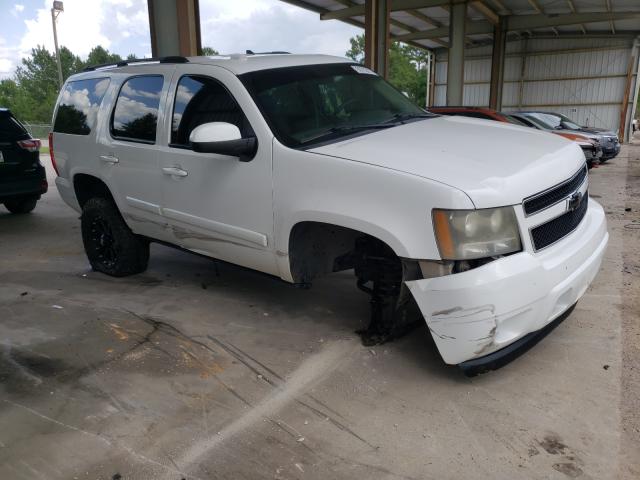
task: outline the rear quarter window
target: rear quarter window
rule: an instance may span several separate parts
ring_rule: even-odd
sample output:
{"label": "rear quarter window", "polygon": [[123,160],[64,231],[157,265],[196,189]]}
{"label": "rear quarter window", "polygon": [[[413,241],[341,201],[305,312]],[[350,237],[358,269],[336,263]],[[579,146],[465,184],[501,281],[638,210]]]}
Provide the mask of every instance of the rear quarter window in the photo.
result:
{"label": "rear quarter window", "polygon": [[68,82],[62,94],[54,123],[53,131],[59,133],[82,135],[89,135],[95,125],[98,111],[102,100],[110,82],[110,78],[99,78],[95,79],[91,79]]}

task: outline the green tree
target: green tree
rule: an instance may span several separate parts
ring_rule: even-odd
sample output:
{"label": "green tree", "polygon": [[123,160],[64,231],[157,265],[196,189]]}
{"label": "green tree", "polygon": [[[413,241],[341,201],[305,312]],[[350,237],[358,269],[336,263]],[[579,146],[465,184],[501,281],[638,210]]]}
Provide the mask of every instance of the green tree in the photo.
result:
{"label": "green tree", "polygon": [[34,118],[32,114],[35,105],[33,99],[29,96],[27,91],[18,84],[12,79],[5,79],[0,82],[0,107],[9,108],[19,118],[27,120]]}
{"label": "green tree", "polygon": [[106,49],[101,46],[97,46],[92,49],[88,55],[87,60],[83,63],[87,66],[93,65],[110,64],[117,63],[123,60],[121,56],[115,53],[111,53]]}
{"label": "green tree", "polygon": [[356,62],[363,64],[365,57],[365,39],[364,35],[356,35],[358,36],[350,38],[351,48],[347,51],[345,55],[350,58]]}
{"label": "green tree", "polygon": [[120,129],[122,136],[130,138],[145,139],[149,139],[149,136],[155,134],[157,122],[157,116],[152,113],[148,113],[140,117],[132,120],[123,125]]}
{"label": "green tree", "polygon": [[19,88],[15,81],[11,79],[4,79],[0,81],[0,108],[15,104],[17,97],[19,93]]}
{"label": "green tree", "polygon": [[[58,76],[56,56],[41,45],[31,50],[31,55],[23,59],[21,65],[17,68],[13,78],[0,81],[0,107],[10,108],[18,118],[26,122],[41,123],[50,123],[53,109],[59,90]],[[80,71],[87,66],[106,63],[114,63],[122,60],[120,55],[112,53],[100,46],[92,48],[85,62],[66,47],[60,47],[60,56],[63,80]],[[126,59],[134,59],[135,55],[129,55]]]}
{"label": "green tree", "polygon": [[[15,81],[24,95],[24,101],[11,107],[20,118],[26,121],[46,122],[50,120],[53,105],[57,96],[59,89],[56,57],[41,45],[31,50],[31,56],[23,59],[15,74]],[[64,79],[82,69],[83,62],[66,47],[61,47],[60,52],[60,57],[63,76]]]}
{"label": "green tree", "polygon": [[[426,67],[428,55],[427,51],[395,41],[391,43],[389,51],[389,73],[388,78],[389,82],[401,91],[406,94],[418,105],[422,106],[426,105]],[[346,52],[346,56],[360,63],[364,63],[365,40],[363,35],[359,35],[350,39],[351,48]]]}
{"label": "green tree", "polygon": [[205,56],[214,56],[219,55],[219,52],[211,47],[205,46],[206,47],[202,47],[202,55]]}

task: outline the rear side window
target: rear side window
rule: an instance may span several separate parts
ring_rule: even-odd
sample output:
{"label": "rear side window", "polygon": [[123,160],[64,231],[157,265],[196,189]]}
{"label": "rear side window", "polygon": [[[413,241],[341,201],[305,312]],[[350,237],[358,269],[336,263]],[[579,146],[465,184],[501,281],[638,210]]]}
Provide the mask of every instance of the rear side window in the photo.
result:
{"label": "rear side window", "polygon": [[94,79],[81,80],[68,82],[62,94],[53,127],[54,132],[69,134],[84,135],[90,134],[95,124],[99,107],[110,82],[110,78],[98,78]]}
{"label": "rear side window", "polygon": [[198,126],[210,122],[225,122],[230,123],[238,127],[243,137],[252,136],[253,132],[243,112],[233,97],[221,83],[209,77],[188,75],[182,77],[177,86],[172,123],[171,138],[171,146],[178,147],[186,147],[190,145],[189,138],[191,131]]}
{"label": "rear side window", "polygon": [[161,93],[164,81],[163,76],[157,75],[131,77],[122,86],[117,99],[111,122],[111,133],[114,138],[151,144],[155,143],[158,112]]}
{"label": "rear side window", "polygon": [[0,112],[0,142],[10,142],[23,139],[29,136],[25,128],[8,112]]}

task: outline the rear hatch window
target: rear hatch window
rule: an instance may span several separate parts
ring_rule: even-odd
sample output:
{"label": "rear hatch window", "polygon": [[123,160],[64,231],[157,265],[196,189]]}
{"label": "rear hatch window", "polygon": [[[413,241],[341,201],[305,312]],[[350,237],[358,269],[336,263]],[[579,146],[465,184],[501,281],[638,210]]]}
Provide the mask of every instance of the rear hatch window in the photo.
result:
{"label": "rear hatch window", "polygon": [[0,113],[0,143],[4,143],[9,142],[14,143],[18,140],[29,138],[29,134],[25,128],[10,112],[5,111]]}
{"label": "rear hatch window", "polygon": [[34,162],[38,157],[38,153],[31,153],[19,147],[17,142],[21,140],[29,139],[30,135],[22,124],[8,111],[0,111],[0,180],[25,169],[32,167]]}

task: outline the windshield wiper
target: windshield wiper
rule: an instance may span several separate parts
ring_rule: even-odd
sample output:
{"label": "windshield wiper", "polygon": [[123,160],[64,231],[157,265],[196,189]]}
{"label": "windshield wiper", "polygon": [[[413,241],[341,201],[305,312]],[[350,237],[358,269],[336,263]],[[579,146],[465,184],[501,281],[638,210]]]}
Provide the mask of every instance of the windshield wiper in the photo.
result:
{"label": "windshield wiper", "polygon": [[386,123],[398,122],[402,122],[413,119],[420,118],[434,118],[435,115],[427,113],[399,113],[392,116]]}
{"label": "windshield wiper", "polygon": [[300,143],[304,144],[335,134],[354,131],[372,129],[384,129],[389,128],[394,126],[394,124],[386,123],[379,124],[373,124],[351,125],[345,125],[341,126],[333,127],[311,137],[306,138]]}
{"label": "windshield wiper", "polygon": [[384,129],[393,127],[403,123],[408,120],[419,118],[433,118],[437,115],[426,113],[399,113],[394,115],[389,119],[382,123],[365,124],[357,125],[344,125],[330,128],[316,135],[304,139],[301,143],[305,144],[333,134],[354,131],[372,129]]}

